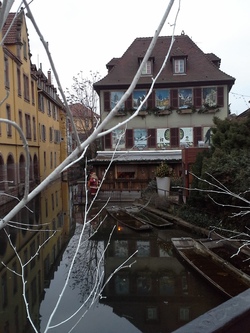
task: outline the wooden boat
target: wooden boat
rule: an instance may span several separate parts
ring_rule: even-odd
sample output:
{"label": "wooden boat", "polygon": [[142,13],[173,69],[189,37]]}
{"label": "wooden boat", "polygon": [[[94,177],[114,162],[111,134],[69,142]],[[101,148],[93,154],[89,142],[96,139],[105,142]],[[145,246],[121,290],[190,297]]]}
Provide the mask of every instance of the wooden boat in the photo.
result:
{"label": "wooden boat", "polygon": [[137,212],[135,208],[125,208],[127,213],[133,217],[145,223],[152,225],[153,227],[160,228],[164,228],[169,227],[173,225],[173,223],[168,221],[165,219],[155,214],[148,211],[145,213],[137,208]]}
{"label": "wooden boat", "polygon": [[250,277],[250,250],[248,246],[242,246],[243,242],[239,240],[235,239],[227,239],[220,237],[214,238],[215,239],[210,238],[199,240],[200,243],[215,254],[225,260]]}
{"label": "wooden boat", "polygon": [[152,230],[152,226],[151,226],[144,222],[139,220],[136,218],[127,213],[126,211],[115,207],[111,208],[107,207],[106,209],[110,216],[115,220],[120,223],[131,229],[135,230],[136,231],[148,231]]}
{"label": "wooden boat", "polygon": [[246,274],[231,264],[226,260],[222,258],[213,252],[206,246],[199,241],[195,240],[191,238],[172,238],[171,240],[174,247],[182,259],[204,278],[212,285],[229,298],[233,297],[250,288],[250,276]]}

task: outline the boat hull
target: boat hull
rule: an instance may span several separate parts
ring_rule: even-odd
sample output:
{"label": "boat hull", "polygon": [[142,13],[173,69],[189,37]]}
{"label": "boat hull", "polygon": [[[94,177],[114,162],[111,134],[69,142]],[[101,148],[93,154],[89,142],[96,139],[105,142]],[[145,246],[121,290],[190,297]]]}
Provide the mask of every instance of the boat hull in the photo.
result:
{"label": "boat hull", "polygon": [[224,259],[218,256],[205,246],[198,241],[191,238],[172,238],[171,240],[175,249],[182,259],[212,285],[229,298],[233,297],[250,288],[250,277],[239,270]]}
{"label": "boat hull", "polygon": [[152,226],[149,225],[137,219],[126,212],[120,209],[113,209],[107,208],[107,211],[112,218],[116,221],[133,230],[138,231],[148,231],[152,230]]}

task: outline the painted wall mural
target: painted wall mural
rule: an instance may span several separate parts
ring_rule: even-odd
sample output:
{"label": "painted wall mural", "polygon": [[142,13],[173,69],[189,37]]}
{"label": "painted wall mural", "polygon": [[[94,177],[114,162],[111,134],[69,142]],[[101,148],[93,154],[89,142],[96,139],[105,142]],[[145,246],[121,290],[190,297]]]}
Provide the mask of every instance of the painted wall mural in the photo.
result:
{"label": "painted wall mural", "polygon": [[112,131],[112,148],[120,150],[121,149],[125,149],[125,135],[124,130],[120,129],[115,129],[117,130]]}
{"label": "painted wall mural", "polygon": [[203,88],[203,104],[207,104],[209,106],[215,106],[217,103],[217,88],[215,87],[210,87],[208,88]]}
{"label": "painted wall mural", "polygon": [[[133,106],[132,106],[134,110],[136,110],[144,99],[145,99],[146,95],[146,90],[135,90],[133,93]],[[147,103],[146,103],[142,106],[141,110],[145,110],[147,107]]]}
{"label": "painted wall mural", "polygon": [[157,129],[157,148],[165,148],[170,147],[170,130],[169,128],[165,128],[163,129]]}
{"label": "painted wall mural", "polygon": [[170,91],[166,89],[158,89],[156,90],[155,91],[155,105],[158,109],[165,110],[169,108],[170,106]]}
{"label": "painted wall mural", "polygon": [[147,129],[134,129],[134,146],[138,148],[138,149],[142,149],[147,147]]}
{"label": "painted wall mural", "polygon": [[179,107],[180,109],[184,109],[187,108],[192,107],[193,103],[193,93],[192,89],[180,89],[178,90],[179,98]]}
{"label": "painted wall mural", "polygon": [[[114,91],[110,93],[111,105],[111,109],[113,109],[117,104],[120,100],[124,94],[124,92],[120,91]],[[123,103],[120,108],[120,110],[124,110],[125,108],[125,103]]]}
{"label": "painted wall mural", "polygon": [[193,128],[191,127],[187,127],[183,128],[180,128],[180,144],[184,144],[186,146],[193,146]]}

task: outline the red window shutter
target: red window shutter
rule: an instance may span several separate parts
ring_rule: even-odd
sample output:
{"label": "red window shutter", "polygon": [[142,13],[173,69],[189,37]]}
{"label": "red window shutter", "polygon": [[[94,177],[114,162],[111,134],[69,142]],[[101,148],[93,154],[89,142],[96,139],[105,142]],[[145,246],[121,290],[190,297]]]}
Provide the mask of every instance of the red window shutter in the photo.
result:
{"label": "red window shutter", "polygon": [[110,105],[110,92],[106,92],[108,91],[104,92],[104,111],[110,111],[111,106]]}
{"label": "red window shutter", "polygon": [[132,95],[130,95],[125,102],[125,110],[132,110]]}
{"label": "red window shutter", "polygon": [[217,87],[217,104],[218,106],[223,107],[224,105],[224,87]]}
{"label": "red window shutter", "polygon": [[147,101],[148,109],[153,109],[155,106],[155,91],[153,91],[150,95]]}
{"label": "red window shutter", "polygon": [[111,147],[111,133],[109,133],[105,135],[104,140],[105,148],[106,148],[110,149]]}
{"label": "red window shutter", "polygon": [[170,143],[171,147],[179,147],[179,128],[170,128]]}
{"label": "red window shutter", "polygon": [[148,129],[148,138],[147,140],[148,148],[155,148],[156,146],[156,129]]}
{"label": "red window shutter", "polygon": [[194,142],[194,146],[198,146],[198,141],[201,141],[202,139],[202,127],[195,127],[193,128]]}
{"label": "red window shutter", "polygon": [[178,100],[178,91],[179,90],[175,89],[170,91],[171,100],[170,104],[171,102],[171,107],[176,108],[178,108],[179,105]]}
{"label": "red window shutter", "polygon": [[131,129],[127,129],[126,132],[126,148],[132,148],[134,144],[133,135],[133,130]]}
{"label": "red window shutter", "polygon": [[202,92],[201,88],[195,88],[194,91],[194,105],[196,108],[200,108],[202,105]]}

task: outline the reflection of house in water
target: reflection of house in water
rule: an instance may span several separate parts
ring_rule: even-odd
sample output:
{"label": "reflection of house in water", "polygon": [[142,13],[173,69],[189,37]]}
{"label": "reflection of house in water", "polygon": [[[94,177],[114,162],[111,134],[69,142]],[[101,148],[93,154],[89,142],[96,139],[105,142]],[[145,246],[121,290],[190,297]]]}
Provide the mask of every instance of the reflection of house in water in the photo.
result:
{"label": "reflection of house in water", "polygon": [[[128,320],[142,332],[171,332],[214,306],[211,295],[184,267],[173,255],[171,241],[164,242],[154,233],[146,234],[131,232],[120,226],[114,236],[105,258],[105,276],[106,278],[135,251],[139,251],[131,260],[132,263],[136,259],[136,263],[129,268],[121,270],[115,274],[104,290],[101,302],[113,308],[114,313]],[[123,230],[127,231],[123,235]]]}
{"label": "reflection of house in water", "polygon": [[[13,220],[14,222],[23,223],[18,229],[7,227],[6,230],[10,234],[13,245],[17,250],[21,259],[24,264],[28,262],[24,267],[24,278],[26,282],[25,288],[27,301],[29,305],[30,312],[36,326],[39,331],[40,321],[39,309],[44,293],[44,288],[48,288],[56,268],[55,263],[60,260],[60,256],[68,241],[68,238],[72,225],[70,225],[70,216],[68,208],[68,191],[66,183],[56,182],[53,185],[53,189],[49,188],[28,205],[29,209],[23,209]],[[27,316],[24,301],[22,296],[23,288],[21,277],[12,272],[22,273],[18,257],[15,254],[11,245],[6,236],[4,230],[0,230],[0,259],[4,264],[0,266],[1,291],[0,294],[0,311],[3,315],[0,316],[0,327],[3,328],[3,332],[19,333],[23,332],[27,333],[32,332],[30,324],[27,321]],[[5,213],[4,208],[8,211],[12,208],[10,203],[0,209],[1,217]],[[51,193],[58,189],[58,195],[53,204],[51,200]],[[44,246],[44,244],[49,237],[51,237],[49,241]],[[5,269],[4,265],[5,265],[10,269]]]}

